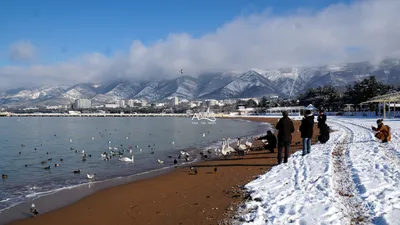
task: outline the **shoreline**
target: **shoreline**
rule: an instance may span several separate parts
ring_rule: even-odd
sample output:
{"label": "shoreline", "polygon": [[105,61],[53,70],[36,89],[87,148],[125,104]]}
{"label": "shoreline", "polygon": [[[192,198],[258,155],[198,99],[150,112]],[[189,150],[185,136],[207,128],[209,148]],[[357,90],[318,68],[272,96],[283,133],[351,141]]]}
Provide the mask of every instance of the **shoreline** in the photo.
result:
{"label": "shoreline", "polygon": [[[235,205],[242,200],[241,192],[239,187],[249,182],[276,164],[276,154],[268,153],[264,151],[255,151],[241,159],[236,156],[226,160],[217,159],[202,161],[195,164],[200,174],[190,176],[191,172],[187,165],[152,177],[110,187],[96,191],[85,197],[75,202],[44,214],[34,219],[28,218],[11,222],[11,224],[41,224],[45,223],[70,224],[114,224],[116,219],[110,211],[117,213],[122,210],[126,213],[117,221],[122,224],[136,223],[161,224],[185,224],[191,221],[201,221],[214,224],[226,218],[228,212],[235,210]],[[226,119],[241,119],[259,122],[276,123],[277,118],[259,118],[234,117]],[[128,199],[121,199],[120,194],[126,195]],[[95,214],[101,218],[87,217]],[[216,165],[218,173],[212,172]],[[99,207],[106,202],[107,207]],[[196,211],[203,207],[201,212]],[[40,204],[36,206],[40,209]],[[113,206],[111,210],[108,206]],[[182,209],[186,213],[181,213]],[[205,196],[202,196],[203,191]]]}

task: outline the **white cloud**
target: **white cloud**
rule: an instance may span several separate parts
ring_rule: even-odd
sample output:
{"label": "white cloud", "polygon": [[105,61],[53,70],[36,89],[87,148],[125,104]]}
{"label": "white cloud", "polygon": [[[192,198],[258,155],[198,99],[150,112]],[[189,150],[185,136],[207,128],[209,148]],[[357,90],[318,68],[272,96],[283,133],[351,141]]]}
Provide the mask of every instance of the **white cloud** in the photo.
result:
{"label": "white cloud", "polygon": [[11,45],[9,53],[9,56],[11,60],[20,62],[24,62],[32,60],[35,58],[37,48],[34,45],[27,41],[19,41]]}
{"label": "white cloud", "polygon": [[[183,68],[185,73],[192,74],[213,70],[246,70],[252,68],[262,68],[307,65],[367,60],[379,60],[387,56],[400,56],[400,8],[400,0],[367,0],[354,3],[350,5],[338,4],[313,12],[302,9],[295,14],[280,16],[270,14],[270,8],[265,13],[236,18],[213,32],[196,39],[187,34],[171,34],[165,39],[147,47],[138,40],[133,41],[128,55],[120,55],[108,57],[98,53],[91,54],[69,61],[47,66],[15,67],[11,66],[0,68],[0,76],[3,80],[15,83],[15,79],[6,79],[13,77],[21,78],[26,82],[40,82],[44,84],[63,82],[78,82],[118,77],[123,77],[140,79],[167,78],[180,75],[178,71]],[[348,51],[349,47],[358,51]]]}

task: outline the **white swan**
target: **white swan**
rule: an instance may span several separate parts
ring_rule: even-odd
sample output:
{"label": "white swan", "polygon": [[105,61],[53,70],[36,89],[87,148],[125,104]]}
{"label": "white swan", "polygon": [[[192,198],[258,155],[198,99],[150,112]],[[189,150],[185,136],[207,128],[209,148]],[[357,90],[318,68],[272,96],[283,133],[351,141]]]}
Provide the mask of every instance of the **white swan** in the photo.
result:
{"label": "white swan", "polygon": [[119,158],[118,160],[125,162],[134,162],[134,154],[132,154],[132,158],[124,157]]}
{"label": "white swan", "polygon": [[240,150],[247,150],[247,146],[243,144],[241,144],[241,140],[242,139],[238,138],[237,143],[237,148]]}
{"label": "white swan", "polygon": [[248,139],[247,137],[245,144],[248,148],[251,148],[252,147],[253,143],[248,140]]}
{"label": "white swan", "polygon": [[[225,151],[229,152],[227,153],[233,153],[237,151],[232,147],[230,146],[229,142],[225,142]],[[230,140],[230,138],[227,139]]]}
{"label": "white swan", "polygon": [[90,179],[94,179],[95,174],[87,174],[87,178]]}
{"label": "white swan", "polygon": [[[227,156],[232,153],[236,152],[236,150],[232,147],[231,147],[227,141],[227,140],[224,139],[223,144],[221,150],[222,155],[226,157]],[[230,140],[229,138],[228,140]]]}

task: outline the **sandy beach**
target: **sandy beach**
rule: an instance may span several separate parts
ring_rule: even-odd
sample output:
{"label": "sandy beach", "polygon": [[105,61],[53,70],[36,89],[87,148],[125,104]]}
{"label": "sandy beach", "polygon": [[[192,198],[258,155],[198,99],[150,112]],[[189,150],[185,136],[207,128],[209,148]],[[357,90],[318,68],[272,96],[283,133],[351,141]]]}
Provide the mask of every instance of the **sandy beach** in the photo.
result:
{"label": "sandy beach", "polygon": [[[198,171],[197,175],[193,174],[188,167],[178,168],[170,173],[152,178],[102,190],[79,201],[70,205],[34,218],[29,218],[12,222],[11,224],[25,225],[48,224],[66,225],[75,224],[166,224],[227,224],[223,221],[230,217],[244,197],[240,188],[258,175],[264,173],[277,164],[276,153],[271,153],[264,151],[252,151],[243,158],[235,156],[229,159],[217,159],[200,162],[196,166]],[[296,131],[293,135],[292,153],[302,148],[295,144],[301,140],[300,133]],[[277,118],[240,118],[254,121],[265,122],[275,125],[278,120]],[[296,130],[298,129],[300,121],[294,121]],[[315,125],[314,137],[319,133]],[[216,166],[218,172],[213,172]]]}

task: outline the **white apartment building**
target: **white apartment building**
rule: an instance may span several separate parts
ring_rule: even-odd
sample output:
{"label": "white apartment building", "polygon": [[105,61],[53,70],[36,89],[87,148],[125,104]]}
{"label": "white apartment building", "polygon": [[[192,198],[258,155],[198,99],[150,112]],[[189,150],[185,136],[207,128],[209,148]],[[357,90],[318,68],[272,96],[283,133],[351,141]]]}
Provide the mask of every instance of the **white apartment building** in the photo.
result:
{"label": "white apartment building", "polygon": [[90,99],[76,99],[74,103],[74,108],[77,109],[86,109],[91,108],[92,103]]}

